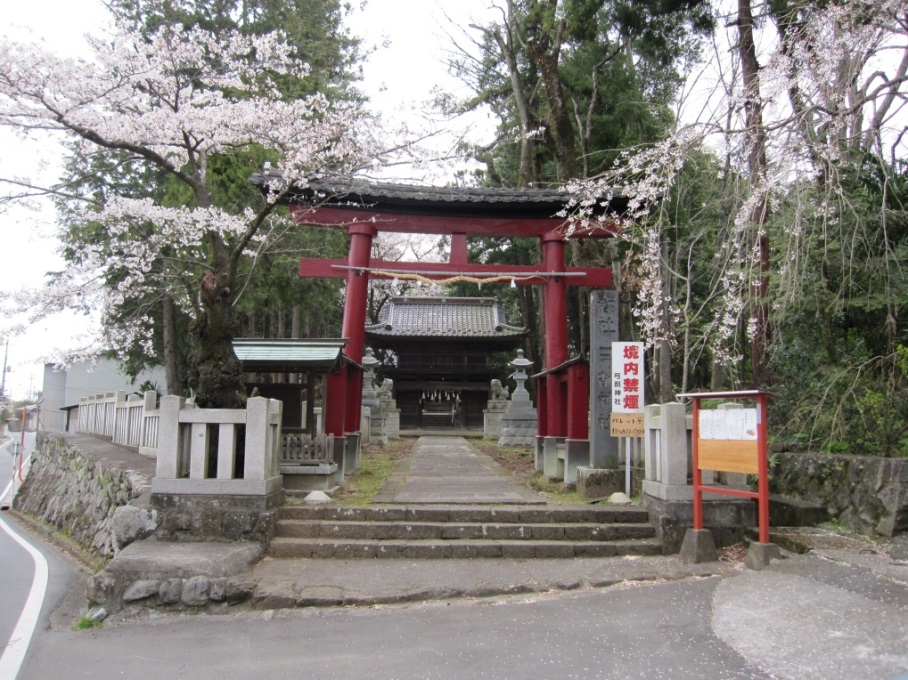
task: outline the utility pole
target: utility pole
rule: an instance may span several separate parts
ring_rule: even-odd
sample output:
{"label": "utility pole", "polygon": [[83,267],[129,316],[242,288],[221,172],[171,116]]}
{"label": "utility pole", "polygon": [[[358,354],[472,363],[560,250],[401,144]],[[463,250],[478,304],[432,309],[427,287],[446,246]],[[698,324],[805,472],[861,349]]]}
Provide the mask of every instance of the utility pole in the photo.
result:
{"label": "utility pole", "polygon": [[3,395],[5,398],[5,382],[7,370],[8,353],[9,345],[9,339],[7,336],[4,356],[3,367],[2,380],[0,380],[0,395]]}

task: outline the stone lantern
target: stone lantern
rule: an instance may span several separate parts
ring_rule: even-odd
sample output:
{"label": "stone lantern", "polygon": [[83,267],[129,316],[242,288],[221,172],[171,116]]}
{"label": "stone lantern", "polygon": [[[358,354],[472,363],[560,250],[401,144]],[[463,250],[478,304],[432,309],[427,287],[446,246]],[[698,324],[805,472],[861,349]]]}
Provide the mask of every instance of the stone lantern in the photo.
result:
{"label": "stone lantern", "polygon": [[525,387],[525,383],[529,376],[527,370],[534,362],[525,358],[523,349],[518,349],[516,358],[512,360],[509,364],[515,371],[509,376],[517,382],[516,387],[512,396],[512,401],[529,401],[529,394]]}
{"label": "stone lantern", "polygon": [[508,364],[514,369],[511,377],[515,380],[516,385],[507,408],[501,420],[501,436],[498,442],[499,446],[535,446],[537,431],[537,412],[530,399],[530,395],[525,387],[525,383],[529,376],[527,370],[534,362],[525,358],[523,350],[517,350],[517,357]]}

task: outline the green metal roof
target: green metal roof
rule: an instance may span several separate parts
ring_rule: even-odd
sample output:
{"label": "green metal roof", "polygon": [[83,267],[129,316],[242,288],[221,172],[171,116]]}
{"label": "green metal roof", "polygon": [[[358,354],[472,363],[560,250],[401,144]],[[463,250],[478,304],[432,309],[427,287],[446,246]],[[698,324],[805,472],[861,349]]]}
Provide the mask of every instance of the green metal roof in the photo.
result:
{"label": "green metal roof", "polygon": [[245,371],[282,369],[291,371],[297,369],[316,369],[332,370],[338,366],[341,358],[341,351],[348,341],[344,339],[322,339],[318,340],[306,339],[280,340],[272,339],[234,339],[233,344],[234,350]]}

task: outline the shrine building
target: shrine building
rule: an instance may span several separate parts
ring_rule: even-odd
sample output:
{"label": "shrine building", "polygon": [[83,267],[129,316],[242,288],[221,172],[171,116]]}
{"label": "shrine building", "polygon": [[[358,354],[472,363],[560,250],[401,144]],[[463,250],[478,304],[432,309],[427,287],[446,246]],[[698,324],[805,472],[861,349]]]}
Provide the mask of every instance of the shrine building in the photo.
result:
{"label": "shrine building", "polygon": [[366,325],[365,334],[371,348],[388,350],[390,358],[382,369],[383,376],[392,380],[402,429],[446,428],[481,429],[492,378],[504,378],[491,360],[494,353],[512,350],[519,346],[526,334],[525,329],[508,324],[503,312],[494,298],[402,296],[390,299],[381,310],[378,324]]}

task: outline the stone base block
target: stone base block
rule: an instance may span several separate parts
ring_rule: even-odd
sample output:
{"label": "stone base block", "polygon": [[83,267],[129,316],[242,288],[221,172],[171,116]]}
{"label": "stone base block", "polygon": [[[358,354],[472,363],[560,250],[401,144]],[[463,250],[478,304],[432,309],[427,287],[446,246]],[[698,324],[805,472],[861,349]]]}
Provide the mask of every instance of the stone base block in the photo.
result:
{"label": "stone base block", "polygon": [[[703,526],[712,533],[715,545],[721,547],[744,541],[746,528],[756,526],[757,522],[756,504],[750,499],[714,495],[720,500],[703,500]],[[693,501],[667,501],[644,493],[643,506],[648,511],[657,531],[657,536],[662,542],[664,554],[674,554],[679,552],[687,530],[693,527]]]}
{"label": "stone base block", "polygon": [[625,476],[623,471],[615,469],[596,469],[588,467],[577,467],[577,489],[586,498],[606,498],[615,492],[624,491],[625,483]]}
{"label": "stone base block", "polygon": [[157,607],[166,606],[179,609],[204,607],[210,605],[234,605],[250,599],[256,583],[247,576],[250,569],[263,555],[263,548],[259,543],[187,542],[169,542],[150,539],[131,544],[116,555],[108,564],[106,568],[89,579],[85,593],[91,603],[103,606],[107,613],[113,613],[124,606]]}
{"label": "stone base block", "polygon": [[336,484],[341,484],[344,480],[346,469],[347,456],[346,455],[346,437],[339,437],[335,436],[334,441],[334,452],[333,459],[337,467],[335,478]]}
{"label": "stone base block", "polygon": [[830,519],[828,510],[822,503],[784,496],[770,495],[770,526],[787,527],[812,527],[820,525]]}
{"label": "stone base block", "polygon": [[519,446],[530,447],[534,445],[534,436],[513,436],[509,435],[507,436],[502,436],[498,441],[498,446]]}
{"label": "stone base block", "polygon": [[764,543],[754,542],[750,544],[745,560],[745,566],[750,569],[755,570],[760,570],[769,565],[771,560],[781,558],[781,551],[778,545],[771,543]]}
{"label": "stone base block", "polygon": [[356,432],[354,433],[345,433],[346,444],[344,451],[345,460],[344,465],[345,474],[352,474],[361,466],[361,433]]}
{"label": "stone base block", "polygon": [[559,446],[563,444],[564,439],[557,437],[545,437],[543,445],[543,475],[549,479],[564,480],[564,463],[563,456],[559,457]]}
{"label": "stone base block", "polygon": [[679,556],[682,561],[689,564],[717,561],[718,555],[711,531],[704,529],[697,530],[691,528],[686,531],[680,550]]}
{"label": "stone base block", "polygon": [[537,422],[535,411],[531,413],[515,412],[510,410],[502,416],[500,424],[501,430],[501,436],[498,442],[499,446],[534,446],[537,430]]}
{"label": "stone base block", "polygon": [[565,441],[564,456],[564,482],[568,484],[576,484],[578,479],[577,469],[582,466],[588,466],[590,461],[590,444],[589,440],[573,440],[569,439]]}
{"label": "stone base block", "polygon": [[337,468],[337,464],[286,466],[281,466],[281,471],[284,477],[283,486],[288,493],[299,491],[327,490],[334,487]]}
{"label": "stone base block", "polygon": [[484,411],[484,419],[483,436],[487,439],[500,439],[502,432],[501,422],[504,411],[495,411],[488,409]]}
{"label": "stone base block", "polygon": [[544,444],[545,438],[537,435],[534,439],[535,459],[535,471],[540,473],[543,471],[544,463]]}
{"label": "stone base block", "polygon": [[233,495],[151,493],[150,505],[158,512],[158,528],[154,535],[160,538],[170,540],[202,540],[255,541],[266,544],[274,534],[279,507],[285,497],[280,487],[272,494],[251,496]]}

